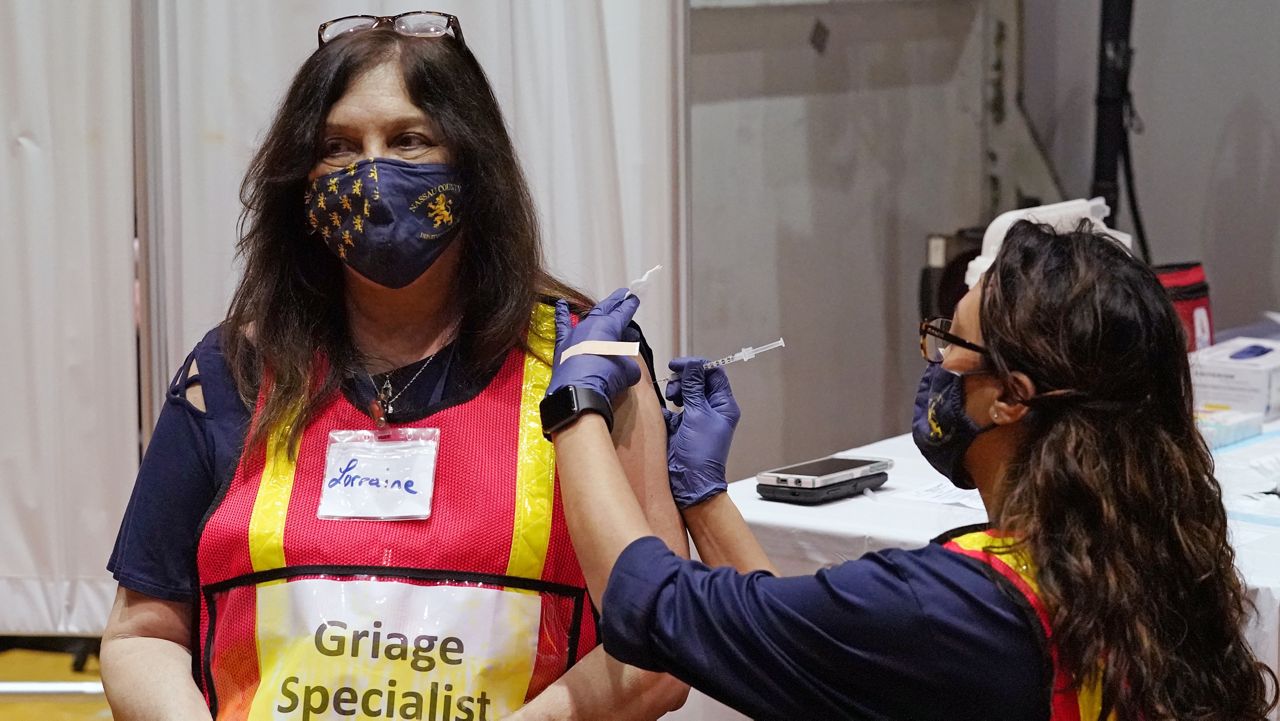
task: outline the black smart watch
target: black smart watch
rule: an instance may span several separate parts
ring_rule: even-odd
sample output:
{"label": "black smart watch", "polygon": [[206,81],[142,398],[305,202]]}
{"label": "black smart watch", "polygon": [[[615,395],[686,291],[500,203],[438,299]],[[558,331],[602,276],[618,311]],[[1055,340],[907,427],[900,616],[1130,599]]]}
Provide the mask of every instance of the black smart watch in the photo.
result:
{"label": "black smart watch", "polygon": [[540,403],[540,412],[544,435],[549,441],[552,434],[576,420],[582,413],[593,412],[602,415],[608,428],[612,431],[613,417],[611,404],[608,398],[602,394],[589,388],[567,385],[546,396]]}

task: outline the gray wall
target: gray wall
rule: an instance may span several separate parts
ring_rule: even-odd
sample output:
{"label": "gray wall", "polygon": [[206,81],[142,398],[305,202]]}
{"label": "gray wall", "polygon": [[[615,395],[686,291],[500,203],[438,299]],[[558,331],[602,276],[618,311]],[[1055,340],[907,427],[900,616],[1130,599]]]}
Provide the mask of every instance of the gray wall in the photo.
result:
{"label": "gray wall", "polygon": [[[1209,277],[1215,323],[1219,329],[1253,322],[1261,309],[1280,310],[1280,4],[1272,0],[1136,0],[1132,43],[1136,51],[1132,88],[1146,132],[1133,138],[1137,189],[1155,263],[1202,259]],[[1025,0],[1025,108],[1050,154],[1068,197],[1087,194],[1091,174],[1100,0]],[[1120,228],[1132,231],[1127,207],[1123,209]]]}
{"label": "gray wall", "polygon": [[[691,11],[688,66],[690,215],[690,351],[713,356],[785,335],[789,347],[731,371],[744,411],[729,474],[736,477],[906,431],[919,365],[915,349],[916,287],[925,234],[980,222],[981,3],[975,0],[908,3],[843,3]],[[1280,309],[1280,4],[1272,0],[1138,0],[1134,18],[1137,59],[1132,83],[1146,131],[1133,139],[1139,193],[1156,263],[1203,259],[1209,273],[1216,325],[1225,328],[1253,322],[1261,309]],[[1024,105],[1069,198],[1087,195],[1092,167],[1094,96],[1100,0],[1024,0]],[[820,54],[808,45],[815,18],[830,28],[829,47]],[[1132,231],[1126,209],[1119,228]]]}
{"label": "gray wall", "polygon": [[[731,477],[844,449],[908,430],[914,386],[919,376],[917,283],[927,233],[977,223],[980,204],[980,12],[977,0],[920,3],[862,3],[742,9],[702,9],[691,12],[689,72],[691,213],[690,260],[690,351],[715,356],[785,336],[788,347],[731,369],[734,389],[745,411],[730,462]],[[808,42],[816,18],[831,31],[825,53],[817,53]]]}

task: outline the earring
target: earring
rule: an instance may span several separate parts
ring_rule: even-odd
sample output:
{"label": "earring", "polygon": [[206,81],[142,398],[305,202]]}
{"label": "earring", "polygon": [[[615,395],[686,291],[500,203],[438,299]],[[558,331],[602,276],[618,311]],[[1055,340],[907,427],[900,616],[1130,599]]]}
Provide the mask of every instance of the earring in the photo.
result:
{"label": "earring", "polygon": [[991,415],[993,420],[997,422],[1001,420],[1001,416],[998,410],[994,406],[991,410]]}

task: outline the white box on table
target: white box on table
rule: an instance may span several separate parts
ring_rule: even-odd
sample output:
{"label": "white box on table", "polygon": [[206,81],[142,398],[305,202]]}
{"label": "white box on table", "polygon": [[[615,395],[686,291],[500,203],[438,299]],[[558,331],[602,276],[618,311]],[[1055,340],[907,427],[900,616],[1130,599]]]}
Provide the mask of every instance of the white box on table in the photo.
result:
{"label": "white box on table", "polygon": [[1212,406],[1197,406],[1195,410],[1196,425],[1207,445],[1212,450],[1233,444],[1261,434],[1263,426],[1263,417],[1261,413],[1233,410]]}
{"label": "white box on table", "polygon": [[1190,354],[1191,371],[1197,405],[1222,407],[1236,411],[1261,413],[1266,421],[1280,418],[1280,340],[1241,337],[1220,343]]}

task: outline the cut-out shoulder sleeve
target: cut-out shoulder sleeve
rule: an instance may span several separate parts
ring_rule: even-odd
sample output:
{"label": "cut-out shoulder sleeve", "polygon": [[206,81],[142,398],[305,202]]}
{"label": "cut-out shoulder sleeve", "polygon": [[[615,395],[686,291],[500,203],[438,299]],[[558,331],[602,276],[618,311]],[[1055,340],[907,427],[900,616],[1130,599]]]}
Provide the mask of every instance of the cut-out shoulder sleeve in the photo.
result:
{"label": "cut-out shoulder sleeve", "polygon": [[193,575],[198,528],[220,485],[234,471],[248,418],[222,356],[217,328],[206,335],[181,364],[170,383],[155,429],[141,464],[108,566],[121,586],[162,599],[190,601],[196,584]]}
{"label": "cut-out shoulder sleeve", "polygon": [[198,360],[193,358],[189,370],[185,383],[184,395],[186,402],[196,410],[202,413],[206,411],[202,384],[199,377]]}

